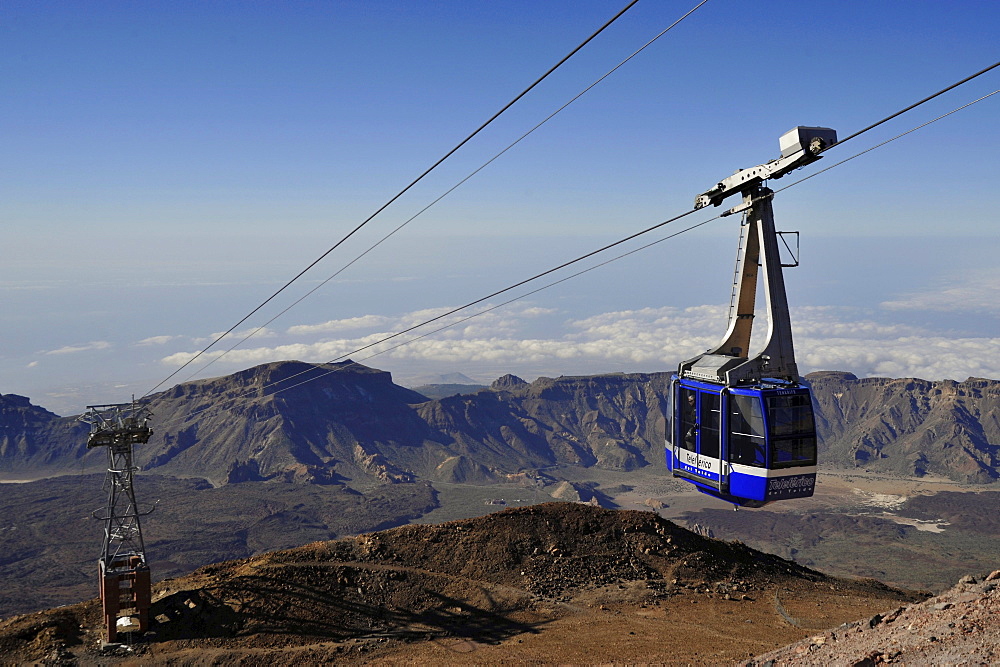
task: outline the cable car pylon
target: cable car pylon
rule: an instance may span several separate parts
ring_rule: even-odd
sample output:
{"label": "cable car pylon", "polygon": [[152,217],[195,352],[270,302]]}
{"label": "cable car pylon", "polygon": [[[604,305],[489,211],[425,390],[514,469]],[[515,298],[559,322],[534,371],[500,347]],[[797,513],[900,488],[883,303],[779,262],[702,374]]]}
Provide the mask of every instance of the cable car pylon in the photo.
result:
{"label": "cable car pylon", "polygon": [[135,444],[145,444],[153,433],[147,422],[152,416],[147,407],[133,403],[90,406],[80,419],[91,426],[87,448],[106,447],[108,454],[108,470],[104,485],[108,494],[107,507],[94,513],[94,517],[104,522],[104,539],[99,562],[99,589],[106,629],[106,643],[116,643],[118,632],[136,632],[141,636],[148,628],[148,617],[151,604],[151,577],[146,558],[140,518],[153,511],[139,512],[133,487],[133,474],[137,469],[133,463],[133,448]]}
{"label": "cable car pylon", "polygon": [[[693,483],[699,490],[739,506],[760,507],[771,501],[812,496],[816,477],[816,432],[809,387],[801,382],[795,361],[790,319],[772,207],[773,192],[763,184],[819,159],[819,153],[838,142],[833,129],[799,126],[779,138],[781,157],[753,168],[740,170],[695,199],[695,208],[720,205],[729,196],[740,194],[744,201],[722,215],[744,214],[739,245],[727,330],[720,344],[704,353],[680,363],[671,381],[666,438],[666,462],[673,475]],[[762,273],[768,325],[762,348],[751,356],[750,341],[754,321],[758,280]]]}

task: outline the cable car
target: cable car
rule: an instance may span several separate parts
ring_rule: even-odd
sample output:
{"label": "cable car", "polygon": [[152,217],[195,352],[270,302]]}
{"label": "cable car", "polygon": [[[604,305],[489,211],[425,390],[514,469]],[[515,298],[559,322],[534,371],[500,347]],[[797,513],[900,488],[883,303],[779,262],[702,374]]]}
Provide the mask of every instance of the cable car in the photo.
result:
{"label": "cable car", "polygon": [[[697,198],[695,208],[719,204],[731,194],[743,194],[743,203],[722,214],[744,213],[726,335],[718,346],[680,364],[671,381],[668,400],[665,461],[674,476],[693,483],[698,490],[742,507],[763,507],[767,502],[812,496],[815,488],[817,457],[816,429],[810,390],[798,375],[782,271],[782,265],[778,247],[782,234],[775,231],[771,201],[773,194],[763,183],[819,159],[821,151],[836,142],[836,132],[830,128],[797,127],[780,137],[781,157],[756,167],[740,170]],[[762,273],[768,323],[764,344],[755,355],[749,352],[759,274]]]}
{"label": "cable car", "polygon": [[729,388],[712,383],[674,377],[670,389],[671,419],[668,419],[668,440],[675,445],[666,449],[667,464],[676,476],[694,483],[700,490],[739,506],[760,507],[771,501],[812,496],[815,484],[816,456],[816,432],[810,393],[808,387],[776,382]]}

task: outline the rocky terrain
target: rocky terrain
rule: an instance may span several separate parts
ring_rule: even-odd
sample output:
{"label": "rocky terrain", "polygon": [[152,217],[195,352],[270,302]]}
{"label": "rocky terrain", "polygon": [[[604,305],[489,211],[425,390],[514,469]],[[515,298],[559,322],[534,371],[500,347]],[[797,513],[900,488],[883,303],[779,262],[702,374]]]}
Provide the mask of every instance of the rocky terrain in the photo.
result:
{"label": "rocky terrain", "polygon": [[817,424],[825,461],[843,466],[918,476],[935,473],[966,483],[991,483],[997,480],[1000,461],[1000,381],[969,377],[964,383],[948,380],[933,382],[918,379],[858,378],[847,372],[820,372],[808,375],[817,408]]}
{"label": "rocky terrain", "polygon": [[[96,600],[0,621],[0,653],[11,662],[187,664],[280,664],[344,661],[416,664],[539,662],[626,662],[713,665],[740,662],[856,619],[901,620],[907,612],[892,612],[925,598],[871,581],[837,579],[737,543],[705,538],[648,512],[614,511],[571,503],[549,503],[441,525],[406,526],[203,567],[192,574],[155,584],[152,627],[145,637],[121,648],[101,649],[99,611]],[[954,632],[994,630],[991,621],[977,616]]]}
{"label": "rocky terrain", "polygon": [[[141,504],[161,503],[144,525],[155,578],[183,575],[207,563],[419,521],[432,522],[485,514],[508,504],[525,505],[552,498],[618,507],[654,508],[691,526],[836,574],[877,578],[899,586],[941,591],[966,572],[989,569],[1000,546],[999,494],[973,492],[995,480],[999,382],[989,380],[943,381],[860,379],[846,373],[812,373],[824,467],[816,498],[740,513],[694,504],[685,515],[677,486],[666,477],[661,462],[667,373],[544,378],[528,383],[507,375],[486,389],[434,400],[393,383],[390,374],[355,364],[318,365],[287,362],[259,366],[230,376],[181,384],[152,398],[154,438],[136,452],[143,470],[136,483]],[[0,395],[0,477],[45,480],[3,487],[0,616],[74,602],[91,595],[100,527],[88,516],[105,501],[100,488],[105,452],[85,449],[87,427],[72,417],[58,417],[18,395]],[[835,484],[837,469],[859,482]],[[890,490],[907,480],[907,490]]]}
{"label": "rocky terrain", "polygon": [[697,524],[705,533],[727,540],[739,539],[749,546],[792,559],[800,564],[843,576],[872,577],[897,586],[935,591],[947,589],[967,572],[979,572],[1000,566],[1000,491],[943,490],[955,487],[942,484],[932,491],[915,481],[893,483],[881,480],[849,481],[830,475],[820,475],[818,496],[790,507],[776,504],[751,512],[706,508],[683,514],[680,518],[687,525]]}
{"label": "rocky terrain", "polygon": [[[259,366],[225,377],[183,383],[151,397],[154,436],[138,455],[144,470],[166,475],[206,477],[218,484],[290,477],[320,483],[343,482],[359,490],[371,484],[412,482],[418,479],[455,483],[493,484],[525,472],[563,464],[621,471],[661,465],[668,373],[540,378],[530,384],[507,375],[486,389],[434,399],[393,384],[390,374],[349,362],[329,365],[282,362]],[[962,483],[996,482],[1000,441],[1000,381],[978,379],[932,382],[914,379],[857,378],[849,373],[823,372],[808,375],[816,399],[821,461],[843,467],[910,476],[941,475]],[[0,395],[0,473],[9,478],[30,478],[103,469],[103,452],[85,450],[86,427],[71,417],[59,417],[16,395]]]}
{"label": "rocky terrain", "polygon": [[[201,566],[271,550],[401,525],[438,507],[436,491],[426,483],[378,486],[363,494],[342,485],[324,485],[281,482],[228,484],[215,488],[203,480],[141,475],[135,483],[142,511],[155,504],[155,512],[142,520],[147,554],[154,580],[188,573]],[[90,514],[106,502],[102,475],[93,474],[2,486],[4,511],[0,518],[0,582],[0,617],[78,602],[96,594],[97,559],[101,546],[103,525]]]}
{"label": "rocky terrain", "polygon": [[827,667],[833,665],[994,665],[1000,661],[1000,569],[979,580],[968,574],[954,587],[922,603],[897,608],[870,618],[847,623],[746,662],[747,667],[779,667],[795,665],[815,667]]}

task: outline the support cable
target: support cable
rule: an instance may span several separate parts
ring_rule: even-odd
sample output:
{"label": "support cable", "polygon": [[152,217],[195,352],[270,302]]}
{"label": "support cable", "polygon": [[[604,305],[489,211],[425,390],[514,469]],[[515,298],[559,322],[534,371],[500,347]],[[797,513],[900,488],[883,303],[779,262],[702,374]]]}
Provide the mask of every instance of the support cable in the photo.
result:
{"label": "support cable", "polygon": [[[350,360],[350,364],[333,369],[315,377],[304,380],[294,385],[276,390],[274,393],[291,389],[354,365],[360,366],[362,362],[425,338],[445,330],[459,325],[480,316],[506,306],[607,265],[653,246],[700,227],[721,218],[721,214],[714,217],[692,225],[681,230],[564,277],[480,311],[439,327],[433,330],[398,343],[385,349],[372,353],[358,361]],[[340,356],[326,363],[335,363],[356,353],[351,352]],[[282,380],[272,384],[277,385]],[[291,376],[285,380],[295,377]]]}
{"label": "support cable", "polygon": [[475,176],[592,89],[639,54],[707,2],[709,0],[701,0],[698,4],[619,63],[549,115],[451,187],[334,273],[315,286],[291,304],[227,349],[224,353],[216,357],[186,377],[184,381],[188,381],[202,373],[216,362],[259,333],[346,270],[425,212]]}
{"label": "support cable", "polygon": [[[370,359],[458,325],[592,271],[724,217],[723,213],[641,246],[515,297],[429,331],[363,357],[360,361],[350,360],[349,357],[437,321],[491,298],[578,262],[694,213],[696,209],[667,220],[549,270],[442,314],[401,331],[389,335],[375,342],[340,355],[323,364],[332,364],[344,360],[349,363],[303,380],[295,384],[274,390],[271,395],[282,392],[354,366],[361,366],[360,362]],[[231,397],[229,400],[239,400],[265,391],[278,385],[313,372],[313,368],[300,372]],[[181,421],[176,420],[157,425],[159,429]],[[200,415],[215,406],[206,406],[203,411],[188,416]]]}
{"label": "support cable", "polygon": [[[377,341],[356,349],[344,355],[341,355],[326,363],[333,363],[347,356],[361,352],[452,315],[541,278],[641,236],[694,213],[698,210],[693,209],[656,224],[652,226],[554,267],[460,306],[451,309],[443,313],[422,322],[389,335]],[[296,374],[284,379],[293,379]]]}
{"label": "support cable", "polygon": [[[699,209],[693,209],[593,251],[484,297],[456,308],[416,325],[390,335],[382,339],[335,358],[325,363],[332,363],[366,350],[404,334],[427,325],[487,300],[557,271],[657,229],[693,213]],[[1000,92],[997,90],[926,122],[883,142],[856,154],[842,161],[792,183],[774,192],[783,191],[795,186],[815,176],[841,165],[931,124],[971,106]],[[858,136],[884,121],[879,122],[849,136],[849,139]],[[703,224],[726,215],[725,211],[714,218],[707,220]],[[979,74],[967,78],[960,83],[970,80]],[[284,379],[286,380],[297,377],[294,375]],[[911,105],[908,109],[913,109],[917,105]],[[835,146],[845,142],[838,142]]]}
{"label": "support cable", "polygon": [[205,353],[275,298],[377,216],[484,129],[533,89],[636,4],[639,0],[631,0],[627,5],[547,71],[442,157],[434,163],[342,238],[226,331],[220,335],[182,366],[177,369],[144,394],[143,399],[164,384],[196,359]]}
{"label": "support cable", "polygon": [[1000,61],[983,69],[978,72],[963,79],[885,118],[856,132],[824,149],[820,153],[842,144],[875,128],[941,95],[998,67],[1000,65]]}
{"label": "support cable", "polygon": [[[398,332],[339,356],[325,363],[334,363],[432,323],[574,264],[688,216],[701,209],[692,209],[614,242],[507,287]],[[366,360],[425,337],[536,293],[589,271],[600,267],[725,216],[725,212],[695,225],[574,274],[492,307],[430,332],[369,355]],[[774,192],[787,190],[815,176],[828,171],[953,114],[1000,93],[999,89],[959,107],[828,167],[792,183]],[[259,393],[312,371],[307,370],[232,397],[235,400]],[[304,383],[350,367],[358,362],[345,365],[291,386],[299,386]],[[281,392],[290,387],[276,389],[272,394]],[[219,406],[206,406],[205,410],[215,407],[223,409]],[[159,425],[160,429],[174,422]]]}
{"label": "support cable", "polygon": [[[1000,93],[1000,88],[975,100],[937,117],[869,148],[841,161],[826,167],[774,191],[775,194],[781,192],[832,169],[896,140],[966,108],[999,93]],[[839,145],[844,142],[839,142],[833,146]],[[853,137],[860,133],[856,133]]]}

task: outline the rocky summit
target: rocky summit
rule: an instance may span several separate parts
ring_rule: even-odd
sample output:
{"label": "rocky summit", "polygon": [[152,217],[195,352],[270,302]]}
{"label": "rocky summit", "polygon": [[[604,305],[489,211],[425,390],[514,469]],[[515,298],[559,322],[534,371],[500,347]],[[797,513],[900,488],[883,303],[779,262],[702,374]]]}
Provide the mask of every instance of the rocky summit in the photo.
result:
{"label": "rocky summit", "polygon": [[155,585],[150,631],[129,646],[101,649],[99,608],[97,600],[0,621],[0,651],[9,661],[96,664],[136,661],[146,664],[208,663],[212,664],[319,663],[338,661],[421,664],[539,662],[626,662],[724,664],[772,650],[826,628],[919,601],[922,597],[872,582],[839,580],[745,546],[702,537],[648,512],[616,511],[569,503],[549,503],[440,525],[408,526],[213,565]]}

